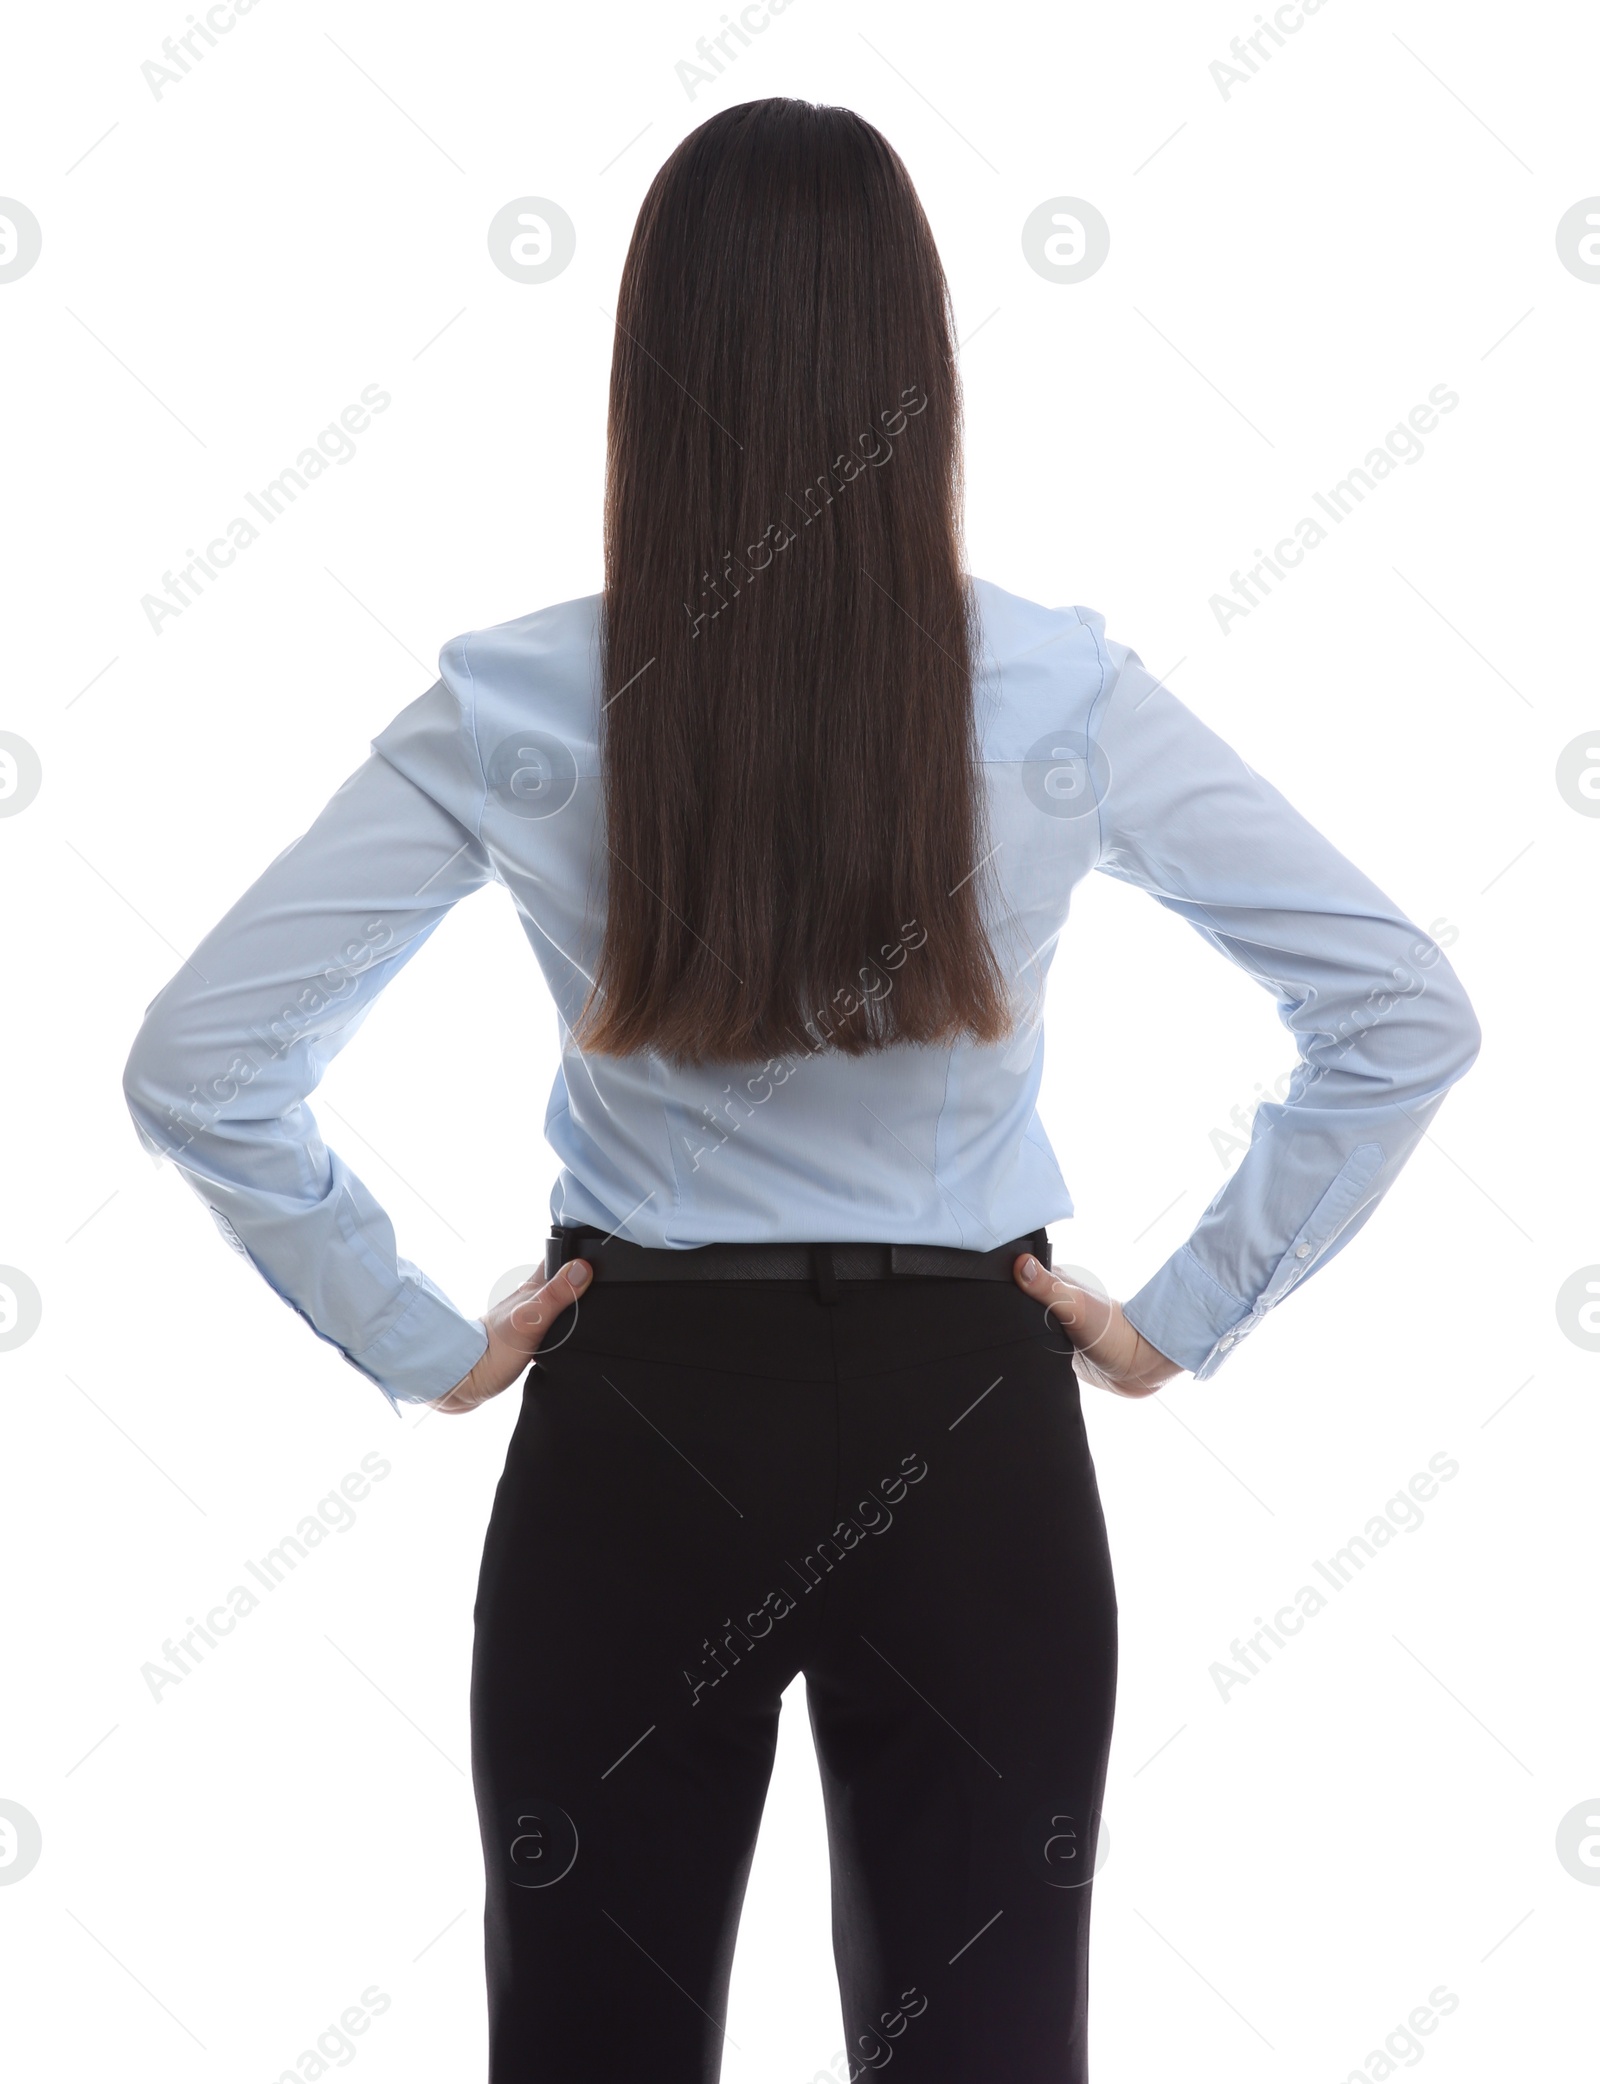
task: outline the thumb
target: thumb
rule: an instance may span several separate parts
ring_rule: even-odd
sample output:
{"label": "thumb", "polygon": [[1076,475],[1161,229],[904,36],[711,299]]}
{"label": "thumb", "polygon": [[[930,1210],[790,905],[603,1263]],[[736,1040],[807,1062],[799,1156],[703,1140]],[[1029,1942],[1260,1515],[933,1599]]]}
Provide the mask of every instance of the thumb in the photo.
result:
{"label": "thumb", "polygon": [[537,1351],[551,1324],[573,1303],[589,1284],[593,1273],[587,1262],[577,1259],[567,1262],[548,1280],[536,1274],[497,1307],[505,1313],[496,1329],[507,1343],[529,1354]]}
{"label": "thumb", "polygon": [[1015,1281],[1022,1290],[1045,1307],[1047,1313],[1057,1321],[1074,1346],[1090,1345],[1105,1329],[1112,1309],[1109,1298],[1049,1270],[1032,1254],[1021,1255],[1012,1268]]}

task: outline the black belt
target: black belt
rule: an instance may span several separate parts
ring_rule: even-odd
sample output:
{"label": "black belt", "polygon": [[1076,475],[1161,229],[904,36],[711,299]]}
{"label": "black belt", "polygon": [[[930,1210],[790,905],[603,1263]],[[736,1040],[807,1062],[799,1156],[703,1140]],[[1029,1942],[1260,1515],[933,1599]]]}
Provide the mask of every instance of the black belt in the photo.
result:
{"label": "black belt", "polygon": [[715,1243],[689,1248],[648,1248],[586,1226],[553,1226],[546,1248],[545,1277],[550,1280],[566,1261],[582,1257],[591,1267],[595,1280],[649,1282],[689,1280],[814,1280],[820,1300],[835,1301],[838,1282],[923,1277],[1011,1281],[1016,1256],[1029,1250],[1047,1267],[1051,1264],[1050,1239],[1043,1228],[987,1252],[925,1244],[901,1244],[866,1241],[824,1244],[799,1242]]}

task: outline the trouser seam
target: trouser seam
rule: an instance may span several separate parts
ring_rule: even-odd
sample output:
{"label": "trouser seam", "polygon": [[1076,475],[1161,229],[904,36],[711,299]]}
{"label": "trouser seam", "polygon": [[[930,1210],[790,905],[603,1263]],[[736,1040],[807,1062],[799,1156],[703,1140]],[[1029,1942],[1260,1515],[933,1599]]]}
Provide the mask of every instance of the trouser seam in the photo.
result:
{"label": "trouser seam", "polygon": [[[830,1310],[827,1321],[833,1391],[833,1424],[832,1525],[828,1531],[830,1536],[842,1519],[842,1396],[839,1364],[837,1319]],[[833,1573],[831,1568],[822,1586],[824,1596],[818,1610],[817,1627],[819,1642],[826,1628]]]}

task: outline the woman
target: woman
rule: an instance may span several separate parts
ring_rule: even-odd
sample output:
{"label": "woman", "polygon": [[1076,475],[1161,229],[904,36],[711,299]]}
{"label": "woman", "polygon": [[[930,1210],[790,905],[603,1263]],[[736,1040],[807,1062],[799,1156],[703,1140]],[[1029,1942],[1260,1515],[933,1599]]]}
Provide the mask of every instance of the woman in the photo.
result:
{"label": "woman", "polygon": [[[959,404],[946,281],[909,176],[880,133],[848,111],[771,99],[719,114],[673,152],[644,201],[621,282],[610,403],[604,590],[450,642],[439,675],[149,1007],[125,1083],[145,1143],[171,1157],[268,1282],[392,1401],[462,1413],[523,1378],[522,1405],[489,1525],[475,1612],[473,1761],[484,1848],[492,2079],[714,2079],[736,1930],[786,1684],[803,1671],[826,1796],[839,1973],[854,2076],[894,2059],[904,2080],[1083,2079],[1090,1875],[1113,1716],[1116,1601],[1077,1382],[1139,1397],[1183,1369],[1203,1380],[1284,1295],[1354,1237],[1478,1046],[1474,1014],[1441,951],[1083,609],[1047,609],[964,574],[959,544]],[[1075,885],[1094,867],[1148,891],[1273,992],[1301,1055],[1286,1101],[1258,1109],[1248,1151],[1184,1244],[1123,1306],[1052,1277],[1045,1226],[1072,1207],[1037,1114],[1043,989]],[[473,1320],[403,1258],[381,1207],[319,1135],[303,1100],[383,988],[459,900],[492,880],[508,889],[556,1003],[564,1050],[544,1127],[561,1161],[545,1273]]]}

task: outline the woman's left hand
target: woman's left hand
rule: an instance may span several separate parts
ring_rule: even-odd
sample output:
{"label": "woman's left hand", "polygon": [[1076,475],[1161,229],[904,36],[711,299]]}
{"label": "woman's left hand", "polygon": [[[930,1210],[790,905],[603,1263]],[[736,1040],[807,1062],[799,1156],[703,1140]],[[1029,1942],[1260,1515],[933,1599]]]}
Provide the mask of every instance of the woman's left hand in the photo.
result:
{"label": "woman's left hand", "polygon": [[550,1281],[536,1275],[492,1307],[483,1321],[489,1336],[485,1352],[467,1375],[444,1396],[431,1402],[430,1409],[453,1414],[465,1413],[509,1387],[522,1375],[556,1318],[576,1301],[592,1277],[588,1263],[576,1258],[564,1264]]}
{"label": "woman's left hand", "polygon": [[1048,1271],[1031,1253],[1018,1258],[1013,1269],[1018,1286],[1057,1319],[1074,1347],[1074,1372],[1089,1383],[1123,1396],[1142,1397],[1151,1394],[1183,1369],[1153,1346],[1127,1321],[1118,1302]]}

